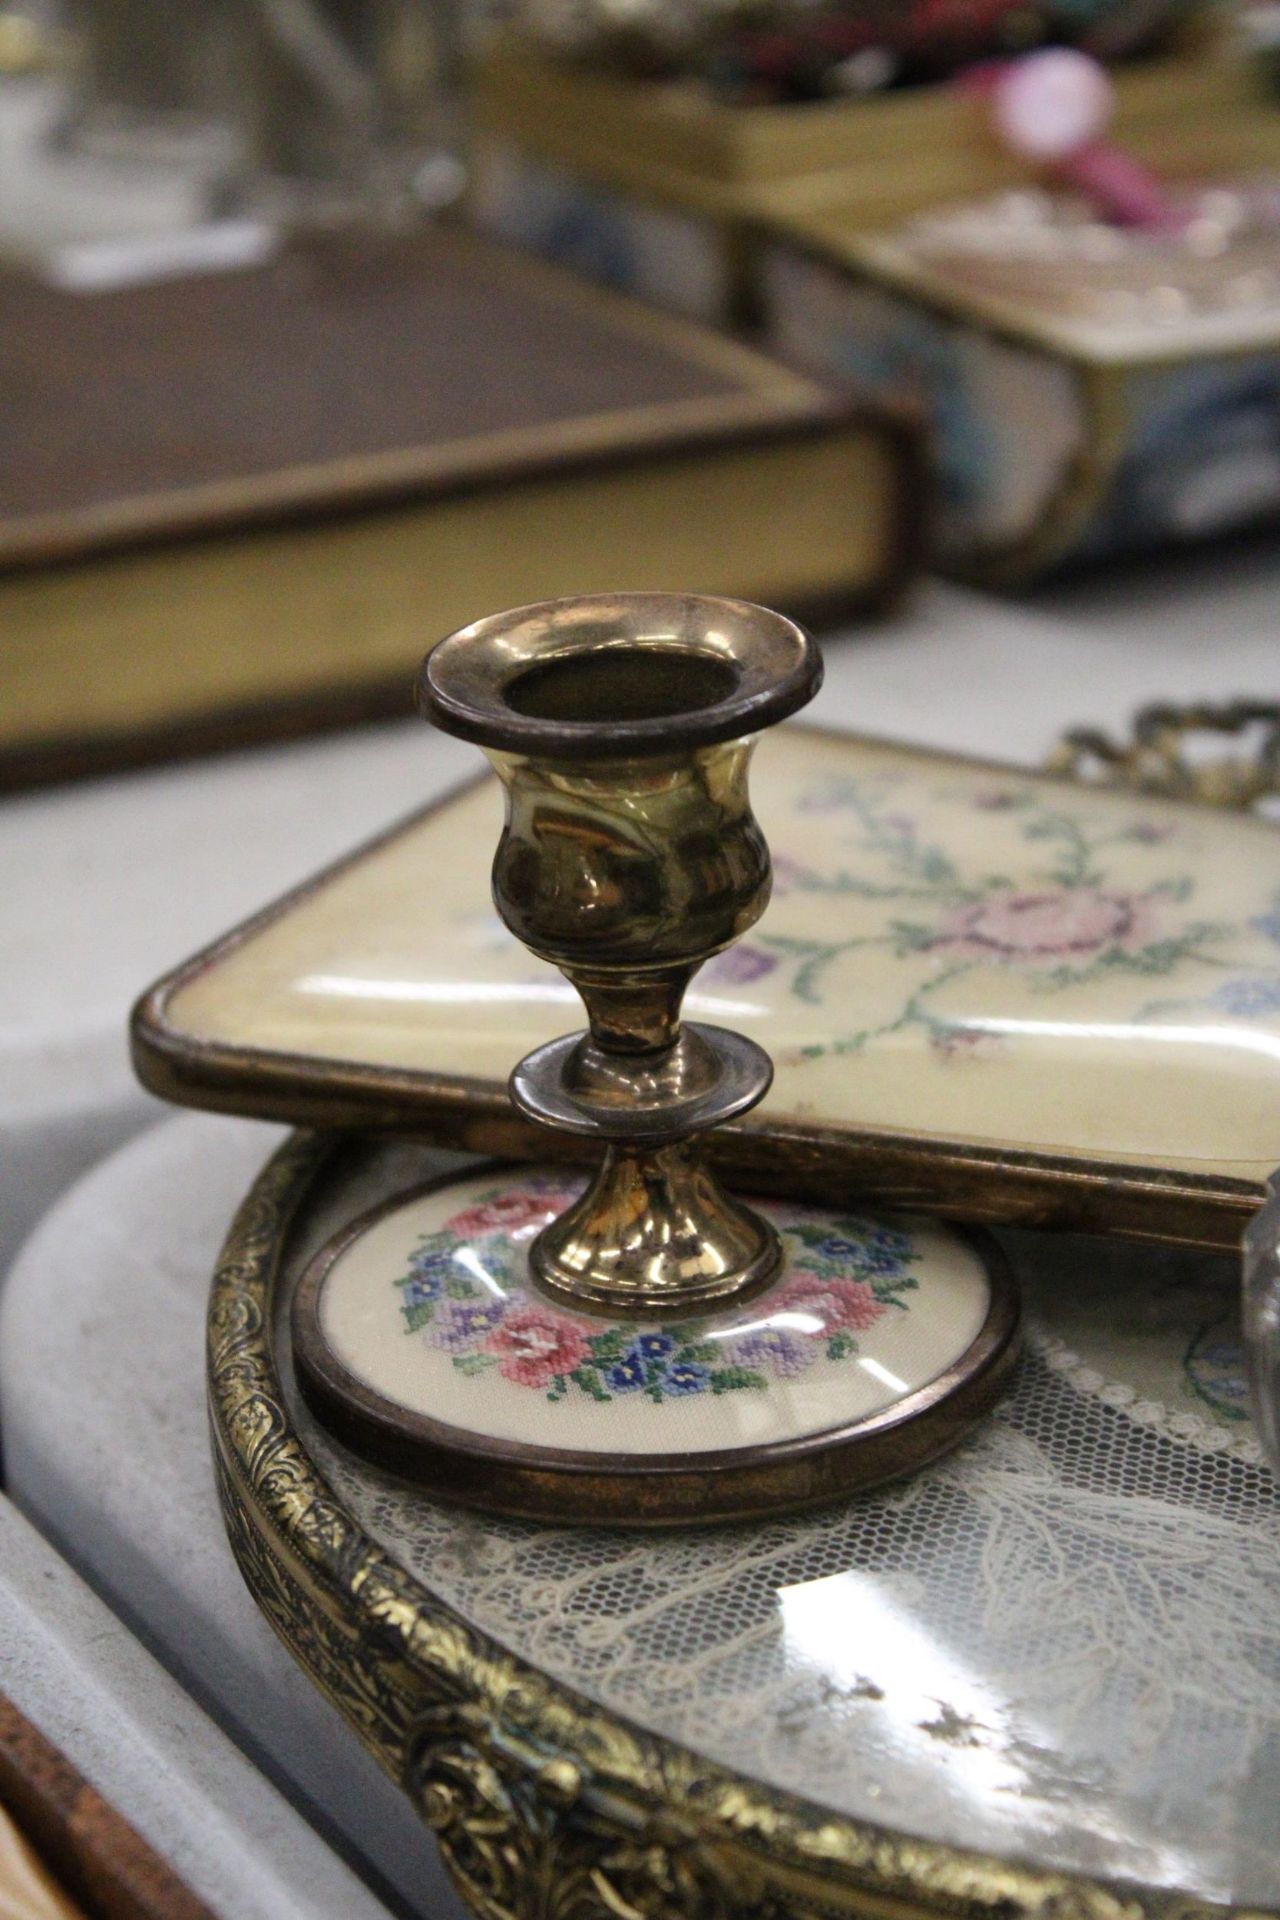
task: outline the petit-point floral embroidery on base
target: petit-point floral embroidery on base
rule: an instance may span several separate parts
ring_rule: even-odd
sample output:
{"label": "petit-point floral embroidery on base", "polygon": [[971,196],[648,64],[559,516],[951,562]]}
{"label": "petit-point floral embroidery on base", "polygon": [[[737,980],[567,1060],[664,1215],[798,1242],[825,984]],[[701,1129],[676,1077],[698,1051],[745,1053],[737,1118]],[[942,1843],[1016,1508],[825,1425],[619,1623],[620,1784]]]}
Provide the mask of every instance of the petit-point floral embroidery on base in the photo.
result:
{"label": "petit-point floral embroidery on base", "polygon": [[906,1312],[918,1283],[911,1270],[920,1258],[907,1231],[852,1215],[826,1218],[795,1207],[773,1209],[788,1245],[788,1269],[783,1280],[736,1328],[710,1330],[706,1319],[669,1323],[608,1322],[562,1310],[530,1294],[523,1278],[525,1251],[531,1238],[569,1203],[574,1193],[551,1178],[535,1175],[495,1185],[420,1239],[395,1285],[405,1332],[451,1358],[455,1371],[474,1378],[495,1370],[508,1383],[536,1391],[554,1404],[583,1394],[599,1404],[638,1394],[658,1403],[696,1395],[767,1391],[771,1381],[792,1380],[822,1360],[840,1362],[860,1355],[860,1338],[887,1315]]}

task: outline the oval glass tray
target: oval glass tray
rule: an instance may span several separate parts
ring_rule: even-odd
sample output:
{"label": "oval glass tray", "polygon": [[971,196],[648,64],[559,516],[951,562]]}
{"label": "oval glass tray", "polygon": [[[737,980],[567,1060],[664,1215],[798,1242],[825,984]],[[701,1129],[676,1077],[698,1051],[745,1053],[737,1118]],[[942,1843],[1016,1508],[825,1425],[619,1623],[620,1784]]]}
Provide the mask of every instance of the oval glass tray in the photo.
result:
{"label": "oval glass tray", "polygon": [[706,1916],[924,1911],[972,1916],[1196,1914],[1238,1903],[1280,1912],[1280,1636],[1274,1602],[1280,1571],[1277,1495],[1243,1413],[1230,1263],[1027,1236],[1014,1250],[1028,1306],[1029,1348],[1011,1392],[971,1443],[902,1484],[804,1516],[668,1536],[536,1525],[453,1511],[344,1451],[308,1417],[290,1373],[286,1315],[305,1262],[345,1223],[434,1170],[412,1146],[297,1137],[268,1165],[236,1220],[213,1287],[209,1326],[210,1403],[224,1517],[243,1575],[277,1631],[435,1828],[461,1888],[482,1915]]}
{"label": "oval glass tray", "polygon": [[[1280,1058],[1280,835],[1266,822],[845,736],[782,727],[759,748],[752,791],[775,858],[774,900],[756,930],[701,970],[686,1001],[690,1016],[728,1024],[766,1045],[776,1064],[775,1086],[758,1112],[720,1131],[713,1150],[742,1184],[797,1200],[876,1200],[975,1221],[1015,1221],[1232,1249],[1280,1153],[1274,1078]],[[488,867],[501,805],[496,780],[465,788],[313,881],[160,981],[135,1014],[135,1058],[146,1085],[175,1102],[310,1124],[364,1125],[504,1155],[583,1157],[584,1145],[520,1121],[507,1099],[506,1076],[522,1053],[583,1022],[573,988],[506,934],[488,901]]]}

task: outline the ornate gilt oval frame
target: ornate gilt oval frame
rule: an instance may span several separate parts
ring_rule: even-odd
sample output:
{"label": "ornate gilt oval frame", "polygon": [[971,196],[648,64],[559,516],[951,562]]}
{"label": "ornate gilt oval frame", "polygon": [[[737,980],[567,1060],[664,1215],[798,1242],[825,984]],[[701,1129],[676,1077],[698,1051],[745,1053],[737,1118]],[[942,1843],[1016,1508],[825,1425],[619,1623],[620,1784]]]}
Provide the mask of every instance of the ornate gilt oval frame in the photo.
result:
{"label": "ornate gilt oval frame", "polygon": [[982,1920],[1210,1920],[1233,1909],[1188,1896],[1008,1863],[854,1822],[740,1776],[628,1723],[503,1650],[402,1569],[364,1533],[316,1468],[293,1426],[271,1347],[275,1292],[290,1228],[342,1146],[331,1137],[300,1134],[292,1137],[262,1172],[237,1214],[214,1276],[208,1323],[208,1379],[215,1464],[229,1540],[248,1587],[279,1636],[433,1828],[458,1888],[483,1920],[760,1920],[946,1915]]}

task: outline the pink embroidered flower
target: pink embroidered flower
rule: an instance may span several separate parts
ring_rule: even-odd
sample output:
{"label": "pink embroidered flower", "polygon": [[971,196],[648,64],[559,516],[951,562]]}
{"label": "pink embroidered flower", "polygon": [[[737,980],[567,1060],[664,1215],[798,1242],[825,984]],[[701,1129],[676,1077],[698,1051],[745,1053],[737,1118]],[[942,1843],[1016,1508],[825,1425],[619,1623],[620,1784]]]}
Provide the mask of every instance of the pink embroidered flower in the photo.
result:
{"label": "pink embroidered flower", "polygon": [[1047,965],[1092,958],[1109,949],[1133,951],[1148,945],[1154,936],[1154,917],[1150,899],[1142,896],[1084,887],[1031,893],[1002,892],[955,910],[944,920],[932,944],[974,959],[984,959],[1002,964]]}
{"label": "pink embroidered flower", "polygon": [[505,1378],[519,1385],[536,1388],[546,1387],[558,1375],[571,1374],[582,1362],[588,1351],[587,1339],[574,1323],[551,1308],[531,1304],[511,1311],[485,1343],[487,1352],[504,1355],[499,1371]]}
{"label": "pink embroidered flower", "polygon": [[772,1312],[791,1312],[811,1315],[820,1321],[822,1332],[866,1331],[887,1311],[867,1283],[860,1280],[825,1279],[818,1275],[799,1271],[784,1287],[771,1308]]}
{"label": "pink embroidered flower", "polygon": [[530,1225],[543,1226],[553,1218],[567,1199],[517,1190],[502,1195],[490,1201],[478,1204],[459,1213],[447,1223],[450,1230],[461,1240],[498,1230],[514,1233]]}

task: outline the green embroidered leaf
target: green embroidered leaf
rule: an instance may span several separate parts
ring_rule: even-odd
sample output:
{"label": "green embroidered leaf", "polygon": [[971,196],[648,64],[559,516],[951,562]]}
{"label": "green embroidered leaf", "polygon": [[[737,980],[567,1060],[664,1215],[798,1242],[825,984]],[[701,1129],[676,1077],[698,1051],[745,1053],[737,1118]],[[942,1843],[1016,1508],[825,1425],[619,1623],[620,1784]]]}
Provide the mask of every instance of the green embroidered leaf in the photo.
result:
{"label": "green embroidered leaf", "polygon": [[428,1302],[410,1306],[402,1306],[401,1310],[406,1323],[405,1332],[412,1333],[429,1323],[433,1315],[433,1304]]}
{"label": "green embroidered leaf", "polygon": [[[806,1246],[815,1246],[831,1235],[832,1227],[827,1225],[819,1226],[811,1222],[798,1221],[788,1224],[787,1233],[802,1241]],[[840,1222],[836,1225],[843,1231],[849,1231],[848,1223]]]}
{"label": "green embroidered leaf", "polygon": [[858,1344],[853,1335],[846,1331],[840,1331],[829,1338],[826,1349],[828,1358],[834,1360],[843,1359],[857,1352]]}
{"label": "green embroidered leaf", "polygon": [[473,1283],[459,1276],[455,1277],[451,1276],[445,1283],[445,1291],[449,1298],[457,1300],[466,1300],[475,1297],[476,1291]]}
{"label": "green embroidered leaf", "polygon": [[956,880],[956,870],[953,862],[936,847],[924,850],[917,863],[919,871],[924,879],[934,884],[940,884]]}
{"label": "green embroidered leaf", "polygon": [[896,958],[908,952],[925,950],[934,944],[935,932],[932,928],[919,924],[894,920],[890,925],[896,944]]}
{"label": "green embroidered leaf", "polygon": [[569,1377],[584,1391],[598,1402],[609,1402],[612,1397],[604,1388],[594,1368],[584,1365],[574,1370]]}
{"label": "green embroidered leaf", "polygon": [[471,1353],[453,1357],[452,1365],[466,1376],[473,1376],[497,1364],[497,1356],[478,1353]]}
{"label": "green embroidered leaf", "polygon": [[628,1342],[627,1332],[620,1328],[612,1328],[603,1334],[591,1336],[589,1344],[594,1363],[601,1366],[611,1364],[620,1358]]}
{"label": "green embroidered leaf", "polygon": [[717,1355],[717,1348],[715,1342],[691,1341],[677,1348],[671,1364],[706,1364],[714,1361]]}
{"label": "green embroidered leaf", "polygon": [[711,1370],[710,1381],[713,1393],[717,1394],[742,1388],[763,1389],[768,1385],[764,1376],[752,1369],[739,1366],[732,1366]]}

